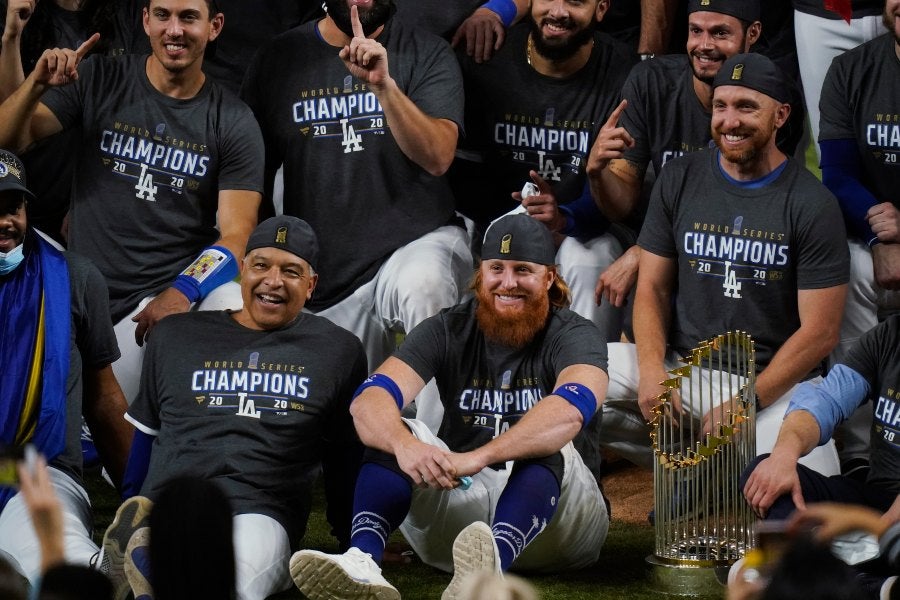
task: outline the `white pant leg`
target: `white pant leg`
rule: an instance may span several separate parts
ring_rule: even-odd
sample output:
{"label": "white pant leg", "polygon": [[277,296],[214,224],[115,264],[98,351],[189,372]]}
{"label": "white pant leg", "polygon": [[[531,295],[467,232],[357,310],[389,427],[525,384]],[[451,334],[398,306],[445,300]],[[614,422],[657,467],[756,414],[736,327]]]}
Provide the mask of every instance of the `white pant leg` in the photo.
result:
{"label": "white pant leg", "polygon": [[[139,390],[142,365],[144,354],[144,346],[138,346],[135,340],[135,329],[137,324],[132,321],[132,317],[139,313],[156,296],[148,296],[142,300],[132,312],[115,324],[114,330],[121,356],[112,366],[115,375],[129,405],[133,402]],[[239,283],[231,281],[216,288],[203,300],[194,306],[191,310],[211,310],[240,309],[243,305]]]}
{"label": "white pant leg", "polygon": [[271,595],[291,588],[292,582],[289,572],[289,561],[291,553],[288,535],[282,526],[271,517],[259,514],[240,514],[233,517],[233,539],[235,555],[236,583],[239,600],[263,600]]}
{"label": "white pant leg", "polygon": [[650,429],[641,413],[637,402],[639,377],[635,344],[617,342],[608,344],[608,369],[609,383],[606,397],[601,408],[602,416],[600,435],[601,446],[646,469],[651,469],[654,461],[649,438]]}
{"label": "white pant leg", "polygon": [[[88,565],[93,557],[99,550],[91,538],[92,521],[91,508],[86,491],[70,477],[57,469],[50,467],[49,472],[51,483],[61,503],[63,514],[64,544],[64,553],[66,562],[81,565]],[[8,503],[0,516],[0,552],[8,556],[13,566],[33,584],[40,577],[40,546],[32,525],[27,506],[20,495],[16,495]]]}
{"label": "white pant leg", "polygon": [[571,309],[578,314],[592,321],[600,328],[608,342],[619,342],[622,329],[623,309],[604,302],[599,307],[595,301],[595,289],[599,277],[623,252],[622,244],[612,235],[607,233],[583,243],[572,237],[565,238],[556,255],[556,260],[559,265],[560,273],[570,288],[572,299]]}
{"label": "white pant leg", "polygon": [[820,129],[819,124],[820,119],[819,104],[823,82],[833,59],[840,54],[876,37],[884,32],[881,22],[881,16],[870,16],[853,19],[849,24],[841,19],[827,19],[794,10],[794,25],[799,68],[803,85],[807,112],[812,131],[815,150],[819,156],[818,138]]}
{"label": "white pant leg", "polygon": [[[467,294],[468,283],[473,274],[473,262],[468,234],[460,227],[450,225],[439,228],[396,250],[380,269],[375,279],[375,309],[377,317],[388,330],[408,332],[425,319],[436,314],[441,310],[459,303]],[[443,408],[435,382],[431,380],[416,398],[416,417],[437,432],[443,415]]]}
{"label": "white pant leg", "polygon": [[[595,563],[606,537],[609,518],[596,481],[569,442],[561,451],[564,459],[564,472],[558,508],[552,520],[517,559],[512,568],[518,570],[553,572],[580,568]],[[459,532],[474,521],[493,522],[496,505],[511,472],[509,468],[499,471],[487,468],[476,474],[469,489],[447,491],[431,489],[415,489],[410,510],[400,529],[423,562],[446,572],[453,571],[452,544]],[[426,425],[416,420],[404,419],[414,434],[420,441],[446,449],[446,444],[434,435]]]}

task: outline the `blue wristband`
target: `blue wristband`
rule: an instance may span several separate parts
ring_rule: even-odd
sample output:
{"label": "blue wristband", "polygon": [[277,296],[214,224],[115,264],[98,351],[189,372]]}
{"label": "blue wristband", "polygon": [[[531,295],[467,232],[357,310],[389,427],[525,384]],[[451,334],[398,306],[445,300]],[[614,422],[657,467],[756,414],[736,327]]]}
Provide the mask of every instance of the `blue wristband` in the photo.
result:
{"label": "blue wristband", "polygon": [[518,11],[516,4],[513,0],[489,0],[488,2],[482,5],[482,8],[486,8],[498,14],[505,27],[509,27],[515,19]]}
{"label": "blue wristband", "polygon": [[560,386],[552,393],[565,399],[577,409],[581,414],[583,418],[582,429],[587,426],[589,422],[593,417],[597,408],[597,404],[595,396],[589,388],[579,383],[567,383]]}
{"label": "blue wristband", "polygon": [[210,246],[202,251],[194,261],[180,274],[176,278],[172,286],[184,294],[191,303],[204,299],[212,290],[229,281],[233,280],[238,274],[237,262],[231,252],[223,246]]}
{"label": "blue wristband", "polygon": [[364,390],[370,387],[378,387],[388,392],[396,403],[399,409],[403,409],[403,396],[397,384],[387,375],[380,373],[374,373],[361,384],[356,390],[353,396],[354,399],[360,395]]}

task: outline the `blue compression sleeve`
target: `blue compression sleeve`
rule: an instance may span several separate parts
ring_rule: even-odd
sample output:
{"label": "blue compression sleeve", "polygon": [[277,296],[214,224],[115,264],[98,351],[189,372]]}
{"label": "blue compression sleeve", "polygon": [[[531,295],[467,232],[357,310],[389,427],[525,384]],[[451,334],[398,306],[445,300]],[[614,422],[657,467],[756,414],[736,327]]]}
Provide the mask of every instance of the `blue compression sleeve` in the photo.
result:
{"label": "blue compression sleeve", "polygon": [[566,216],[567,223],[562,233],[568,236],[586,240],[594,238],[606,232],[609,227],[610,223],[598,208],[591,194],[589,185],[586,181],[582,195],[575,200],[559,207],[560,212]]}
{"label": "blue compression sleeve", "polygon": [[825,444],[831,437],[836,426],[850,417],[855,410],[867,400],[870,389],[867,380],[854,370],[843,364],[839,364],[832,368],[820,384],[805,382],[800,385],[792,396],[785,416],[796,410],[804,410],[810,413],[818,423],[820,430],[819,445]]}
{"label": "blue compression sleeve", "polygon": [[155,437],[136,428],[122,482],[122,499],[125,500],[139,494],[148,471],[153,441]]}
{"label": "blue compression sleeve", "polygon": [[881,202],[860,182],[861,170],[860,157],[855,141],[851,139],[827,140],[820,142],[822,178],[825,185],[838,199],[851,236],[861,239],[871,245],[877,242],[877,238],[870,228],[866,218],[868,209]]}
{"label": "blue compression sleeve", "polygon": [[488,2],[482,5],[482,8],[486,8],[498,14],[505,27],[509,27],[514,21],[518,11],[516,4],[513,0],[489,0]]}

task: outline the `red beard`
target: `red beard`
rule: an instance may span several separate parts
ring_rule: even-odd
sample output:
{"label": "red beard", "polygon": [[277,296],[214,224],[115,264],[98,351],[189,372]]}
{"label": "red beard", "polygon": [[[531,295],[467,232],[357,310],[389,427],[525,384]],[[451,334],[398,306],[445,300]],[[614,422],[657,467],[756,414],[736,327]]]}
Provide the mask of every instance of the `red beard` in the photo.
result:
{"label": "red beard", "polygon": [[518,349],[523,347],[533,340],[540,331],[545,327],[549,312],[550,304],[548,294],[541,294],[537,296],[527,296],[524,308],[520,310],[510,311],[500,311],[495,308],[493,295],[485,291],[483,285],[478,288],[477,296],[478,302],[475,315],[479,326],[487,339],[491,342]]}

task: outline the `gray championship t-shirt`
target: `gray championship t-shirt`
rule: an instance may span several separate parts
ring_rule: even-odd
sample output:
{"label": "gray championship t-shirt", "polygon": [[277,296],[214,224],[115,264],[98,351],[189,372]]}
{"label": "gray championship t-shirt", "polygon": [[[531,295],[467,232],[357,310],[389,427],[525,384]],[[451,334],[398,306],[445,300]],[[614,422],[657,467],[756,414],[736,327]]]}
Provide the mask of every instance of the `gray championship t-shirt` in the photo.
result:
{"label": "gray championship t-shirt", "polygon": [[844,363],[865,378],[869,384],[874,413],[870,442],[871,450],[870,454],[871,468],[867,480],[870,484],[886,488],[895,493],[900,493],[900,392],[900,316],[893,316],[862,336],[857,343],[849,350]]}
{"label": "gray championship t-shirt", "polygon": [[[323,275],[308,308],[317,311],[332,306],[372,279],[383,262],[398,248],[451,221],[454,215],[453,197],[445,178],[431,175],[405,156],[394,138],[381,105],[365,83],[353,78],[337,54],[341,50],[326,43],[319,35],[316,22],[310,22],[281,35],[257,55],[246,77],[241,93],[256,114],[266,140],[266,168],[273,172],[284,163],[284,213],[304,218],[316,231],[321,249],[317,270]],[[463,112],[462,82],[458,65],[447,43],[434,35],[413,29],[393,18],[376,40],[386,47],[391,78],[424,114],[462,124]]]}
{"label": "gray championship t-shirt", "polygon": [[234,514],[255,513],[272,517],[284,526],[294,545],[302,536],[308,517],[313,484],[332,444],[334,452],[346,440],[356,439],[348,407],[354,390],[366,378],[366,358],[356,337],[321,317],[302,312],[295,322],[281,329],[269,331],[252,330],[239,325],[228,312],[198,312],[173,315],[159,322],[149,341],[143,367],[140,393],[128,410],[128,419],[144,432],[154,436],[149,470],[140,493],[153,499],[167,480],[177,475],[198,476],[218,483],[230,501]]}
{"label": "gray championship t-shirt", "polygon": [[757,365],[763,369],[781,346],[800,326],[797,290],[826,288],[847,283],[849,275],[849,259],[842,217],[835,197],[813,176],[791,159],[774,182],[757,189],[744,189],[725,179],[718,162],[718,150],[707,150],[690,154],[668,163],[656,183],[638,243],[645,251],[677,261],[677,279],[669,342],[678,352],[687,353],[701,341],[729,331],[744,330],[755,338]]}
{"label": "gray championship t-shirt", "polygon": [[570,365],[585,364],[607,370],[607,351],[603,336],[593,323],[567,309],[552,309],[546,327],[523,349],[514,349],[487,341],[478,327],[475,312],[477,300],[472,300],[447,309],[417,325],[394,355],[412,368],[427,382],[434,376],[445,409],[438,435],[453,452],[464,452],[482,446],[517,423],[522,416],[544,396],[552,393],[560,372]]}
{"label": "gray championship t-shirt", "polygon": [[70,247],[92,260],[104,276],[109,287],[111,315],[116,322],[128,314],[143,297],[163,291],[200,251],[217,240],[216,217],[219,190],[263,191],[263,148],[261,134],[250,110],[234,96],[208,79],[196,97],[184,100],[168,97],[155,89],[145,75],[146,56],[92,57],[79,64],[79,79],[71,85],[50,90],[42,99],[66,129],[81,126],[83,133],[73,188],[69,227]]}
{"label": "gray championship t-shirt", "polygon": [[457,197],[463,213],[484,224],[516,207],[509,194],[522,189],[524,182],[530,182],[529,171],[534,170],[552,186],[555,199],[563,205],[580,197],[585,191],[587,158],[597,133],[619,101],[619,92],[634,58],[625,52],[625,48],[604,34],[595,33],[593,48],[587,64],[570,77],[557,78],[540,75],[526,60],[527,41],[532,27],[525,23],[512,27],[503,46],[490,61],[478,65],[460,48],[457,53],[462,66],[466,92],[466,138],[459,143],[462,151],[476,153],[483,162],[472,166],[477,172],[477,189]]}

